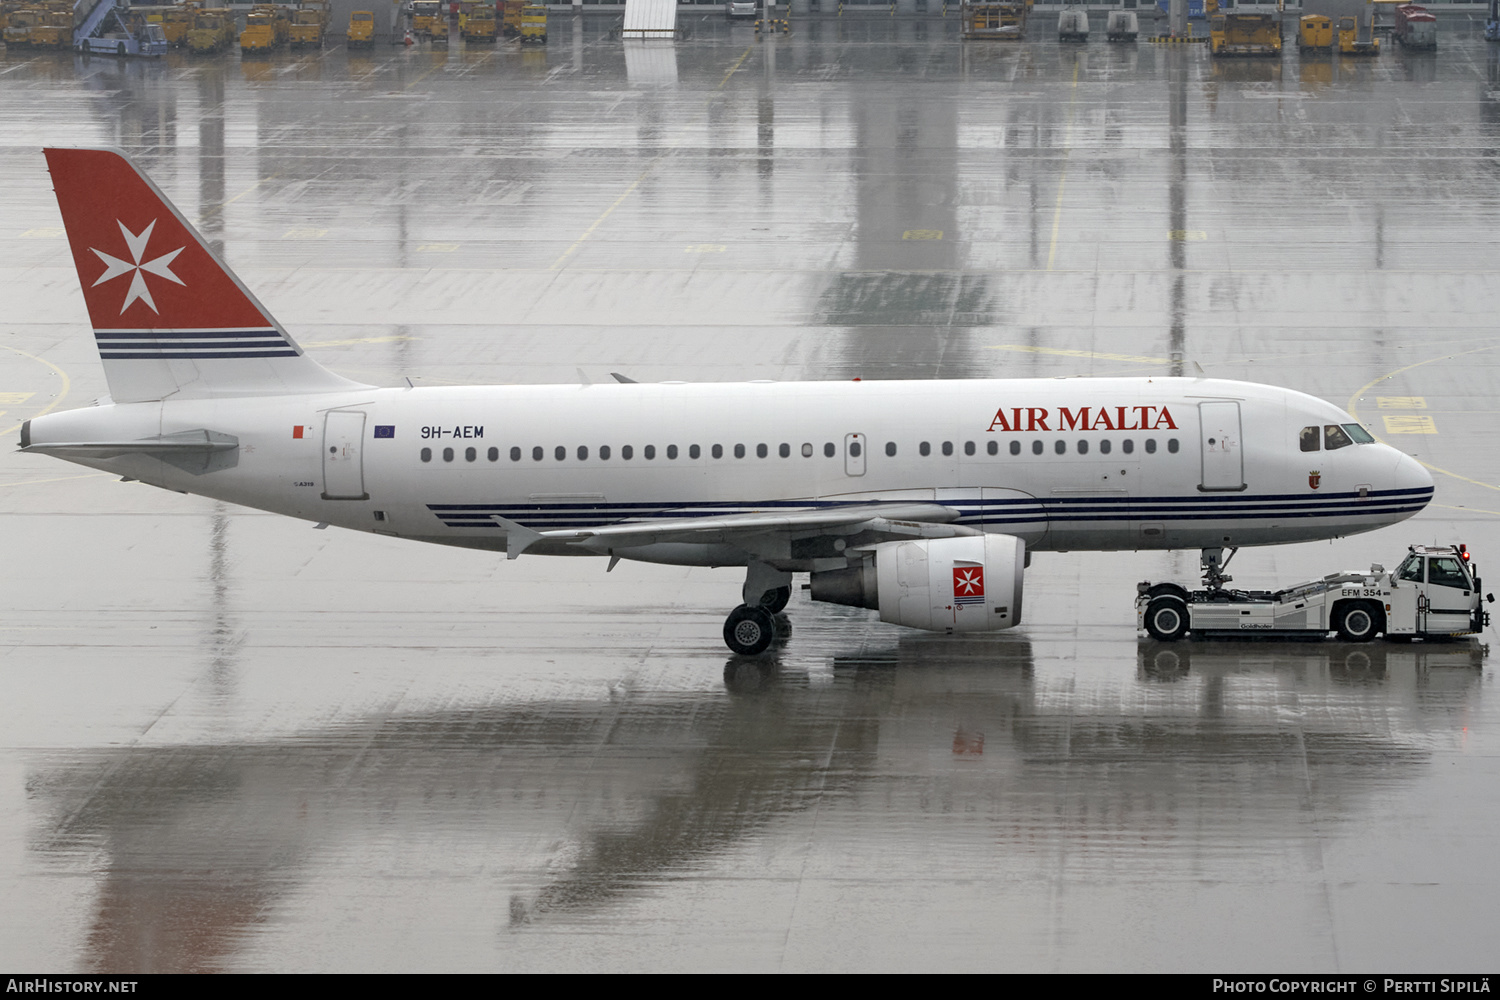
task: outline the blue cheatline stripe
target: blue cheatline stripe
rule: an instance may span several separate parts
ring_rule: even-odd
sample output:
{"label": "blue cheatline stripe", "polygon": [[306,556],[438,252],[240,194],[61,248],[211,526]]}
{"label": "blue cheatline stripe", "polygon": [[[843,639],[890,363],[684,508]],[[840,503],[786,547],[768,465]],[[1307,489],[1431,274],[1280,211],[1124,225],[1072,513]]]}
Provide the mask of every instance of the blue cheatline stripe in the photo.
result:
{"label": "blue cheatline stripe", "polygon": [[300,354],[275,327],[259,328],[229,328],[150,330],[95,330],[101,358],[110,360],[143,359],[147,360],[182,359],[296,357]]}
{"label": "blue cheatline stripe", "polygon": [[428,504],[432,511],[485,511],[489,512],[573,510],[578,511],[690,511],[701,514],[707,511],[730,513],[776,509],[813,510],[868,506],[874,504],[940,504],[953,507],[1006,506],[1063,507],[1087,505],[1136,507],[1162,504],[1176,506],[1195,504],[1206,508],[1284,502],[1297,506],[1323,506],[1334,501],[1348,501],[1366,505],[1384,500],[1390,502],[1430,498],[1435,491],[1431,486],[1405,489],[1371,491],[1363,498],[1356,492],[1316,494],[1214,494],[1207,496],[1193,496],[1042,498],[1026,497],[922,499],[856,500],[770,500],[727,503],[723,501],[637,502],[582,501],[550,503],[538,502],[439,504]]}
{"label": "blue cheatline stripe", "polygon": [[[1200,498],[1159,497],[1151,498],[987,499],[949,500],[944,504],[960,512],[960,524],[1005,526],[1045,522],[1071,525],[1128,521],[1233,521],[1319,518],[1336,516],[1377,517],[1416,513],[1425,507],[1433,492],[1432,488],[1374,491],[1361,500],[1356,493],[1329,494],[1315,498],[1296,495]],[[429,509],[449,527],[498,528],[490,515],[496,515],[541,529],[586,528],[625,522],[647,525],[656,520],[679,520],[782,510],[827,510],[868,505],[872,501],[771,501],[738,505],[704,501],[669,504],[641,502],[612,503],[598,502],[499,504],[428,504]]]}
{"label": "blue cheatline stripe", "polygon": [[183,351],[132,352],[126,353],[122,352],[100,351],[100,359],[111,360],[208,359],[266,358],[299,357],[298,351],[287,348],[276,350],[193,352]]}

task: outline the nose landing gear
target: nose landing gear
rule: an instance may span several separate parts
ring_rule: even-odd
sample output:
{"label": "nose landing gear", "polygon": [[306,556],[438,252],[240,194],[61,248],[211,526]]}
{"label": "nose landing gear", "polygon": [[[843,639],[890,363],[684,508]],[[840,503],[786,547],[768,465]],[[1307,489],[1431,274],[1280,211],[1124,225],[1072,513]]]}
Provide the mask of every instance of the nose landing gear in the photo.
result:
{"label": "nose landing gear", "polygon": [[1201,550],[1200,563],[1203,573],[1203,582],[1208,591],[1223,591],[1225,583],[1231,582],[1233,578],[1223,572],[1238,550],[1237,545],[1226,549],[1218,547],[1206,547]]}

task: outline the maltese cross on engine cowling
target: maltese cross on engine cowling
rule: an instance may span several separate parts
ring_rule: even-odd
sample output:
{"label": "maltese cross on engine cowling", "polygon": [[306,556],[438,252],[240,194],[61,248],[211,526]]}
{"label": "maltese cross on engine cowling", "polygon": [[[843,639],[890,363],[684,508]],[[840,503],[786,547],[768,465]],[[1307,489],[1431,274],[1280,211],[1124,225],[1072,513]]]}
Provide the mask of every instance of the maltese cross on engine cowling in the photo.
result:
{"label": "maltese cross on engine cowling", "polygon": [[980,565],[957,565],[953,566],[953,590],[955,604],[984,604],[984,568]]}
{"label": "maltese cross on engine cowling", "polygon": [[155,219],[138,234],[134,234],[117,218],[117,222],[132,260],[125,260],[90,247],[91,252],[106,264],[106,270],[93,284],[92,288],[131,272],[132,278],[120,310],[122,315],[134,301],[140,300],[154,312],[158,312],[143,272],[149,273],[181,285],[186,284],[171,271],[170,265],[186,247],[180,247],[143,263],[143,258],[153,230],[156,224]]}

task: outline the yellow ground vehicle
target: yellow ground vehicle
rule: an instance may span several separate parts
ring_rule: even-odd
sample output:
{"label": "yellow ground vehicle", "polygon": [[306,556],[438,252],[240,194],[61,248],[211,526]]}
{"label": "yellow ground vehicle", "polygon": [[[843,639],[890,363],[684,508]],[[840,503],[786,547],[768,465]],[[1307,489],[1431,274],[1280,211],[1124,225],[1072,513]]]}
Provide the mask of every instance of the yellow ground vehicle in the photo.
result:
{"label": "yellow ground vehicle", "polygon": [[521,43],[545,43],[547,38],[547,7],[539,4],[526,4],[522,10],[520,27]]}
{"label": "yellow ground vehicle", "polygon": [[968,39],[1020,40],[1024,37],[1026,22],[1031,7],[1031,3],[1011,2],[990,2],[986,0],[965,0],[960,9],[962,38]]}
{"label": "yellow ground vehicle", "polygon": [[1279,25],[1271,14],[1216,14],[1210,20],[1210,51],[1213,56],[1249,55],[1280,55],[1282,46]]}
{"label": "yellow ground vehicle", "polygon": [[293,12],[288,35],[290,45],[294,49],[306,46],[322,48],[328,17],[327,4],[322,0],[304,0],[302,8]]}
{"label": "yellow ground vehicle", "polygon": [[500,6],[503,11],[502,33],[507,37],[520,36],[523,10],[526,5],[526,0],[501,0]]}
{"label": "yellow ground vehicle", "polygon": [[36,9],[19,9],[10,14],[3,32],[3,38],[6,45],[11,47],[24,48],[30,45],[32,31],[41,21],[44,12]]}
{"label": "yellow ground vehicle", "polygon": [[1338,52],[1343,55],[1379,55],[1379,39],[1374,36],[1373,27],[1373,15],[1363,18],[1349,16],[1339,17],[1337,35]]}
{"label": "yellow ground vehicle", "polygon": [[351,13],[347,39],[349,49],[360,48],[368,48],[373,46],[375,22],[373,12],[356,10]]}
{"label": "yellow ground vehicle", "polygon": [[246,19],[246,26],[239,36],[239,44],[242,52],[268,52],[279,47],[287,40],[289,32],[289,22],[286,9],[278,5],[262,4],[251,9]]}
{"label": "yellow ground vehicle", "polygon": [[159,19],[163,33],[170,45],[180,46],[185,44],[187,33],[191,25],[196,8],[189,6],[181,6],[164,11]]}
{"label": "yellow ground vehicle", "polygon": [[436,0],[414,0],[412,30],[417,37],[430,37],[440,29],[446,34],[446,22],[442,15],[440,3]]}
{"label": "yellow ground vehicle", "polygon": [[487,4],[482,5],[476,4],[470,11],[462,26],[462,36],[466,42],[496,43],[498,30],[494,7]]}
{"label": "yellow ground vehicle", "polygon": [[72,46],[73,16],[71,5],[62,5],[52,4],[42,12],[41,19],[31,30],[29,37],[29,47],[39,49],[66,49]]}
{"label": "yellow ground vehicle", "polygon": [[1333,44],[1333,34],[1332,21],[1329,17],[1321,15],[1305,15],[1300,18],[1298,42],[1299,50],[1330,52]]}
{"label": "yellow ground vehicle", "polygon": [[216,52],[228,47],[233,42],[235,25],[232,11],[227,8],[214,8],[195,11],[187,36],[187,46],[192,52],[203,53]]}

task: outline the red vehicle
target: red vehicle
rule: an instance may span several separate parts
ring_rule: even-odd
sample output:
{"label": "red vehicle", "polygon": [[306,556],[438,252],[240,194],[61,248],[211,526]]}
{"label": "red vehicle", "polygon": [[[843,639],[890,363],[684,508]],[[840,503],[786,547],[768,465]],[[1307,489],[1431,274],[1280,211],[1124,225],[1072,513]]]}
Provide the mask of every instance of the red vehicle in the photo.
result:
{"label": "red vehicle", "polygon": [[1404,48],[1415,49],[1435,49],[1437,41],[1436,32],[1436,16],[1422,6],[1415,4],[1403,4],[1395,8],[1393,36]]}

